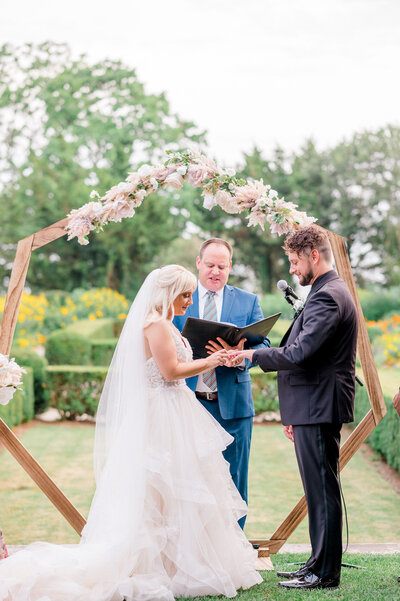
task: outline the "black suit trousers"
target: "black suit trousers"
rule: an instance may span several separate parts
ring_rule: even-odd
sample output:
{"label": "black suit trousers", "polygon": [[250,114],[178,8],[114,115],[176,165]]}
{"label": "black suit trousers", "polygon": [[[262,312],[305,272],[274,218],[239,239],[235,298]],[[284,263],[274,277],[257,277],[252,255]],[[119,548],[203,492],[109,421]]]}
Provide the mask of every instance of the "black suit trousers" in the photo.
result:
{"label": "black suit trousers", "polygon": [[294,425],[293,429],[296,455],[307,502],[309,523],[309,530],[312,552],[307,565],[316,575],[322,578],[340,578],[342,551],[342,513],[341,496],[338,475],[338,466],[340,442],[340,431],[343,424],[313,424],[309,425]]}

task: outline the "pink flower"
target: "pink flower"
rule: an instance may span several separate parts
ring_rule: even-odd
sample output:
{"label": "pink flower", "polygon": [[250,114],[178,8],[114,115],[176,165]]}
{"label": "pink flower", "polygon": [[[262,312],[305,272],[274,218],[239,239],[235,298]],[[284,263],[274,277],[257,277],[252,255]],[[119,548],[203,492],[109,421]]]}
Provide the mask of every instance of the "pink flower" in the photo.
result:
{"label": "pink flower", "polygon": [[235,198],[228,192],[224,190],[220,190],[216,193],[215,198],[216,202],[222,209],[228,213],[233,214],[237,214],[242,210],[238,206]]}
{"label": "pink flower", "polygon": [[235,196],[237,200],[237,204],[243,209],[249,209],[253,207],[259,199],[266,197],[271,186],[264,185],[262,180],[257,181],[250,181],[247,185],[241,186],[237,186],[235,190]]}
{"label": "pink flower", "polygon": [[265,218],[266,218],[265,214],[260,212],[256,210],[257,211],[251,211],[251,213],[247,216],[248,222],[248,226],[255,226],[259,225],[262,229],[264,232],[265,227],[264,226]]}
{"label": "pink flower", "polygon": [[190,164],[188,168],[187,179],[190,184],[195,187],[201,187],[204,179],[207,179],[209,176],[209,172],[208,168],[204,165],[200,164]]}
{"label": "pink flower", "polygon": [[175,172],[169,175],[165,178],[164,183],[170,185],[173,189],[178,190],[182,188],[183,184],[183,179],[181,175]]}
{"label": "pink flower", "polygon": [[116,222],[121,222],[122,219],[132,217],[135,212],[134,208],[135,204],[133,200],[120,199],[122,200],[116,200],[113,202],[107,203],[105,213],[105,219],[108,223],[109,221]]}

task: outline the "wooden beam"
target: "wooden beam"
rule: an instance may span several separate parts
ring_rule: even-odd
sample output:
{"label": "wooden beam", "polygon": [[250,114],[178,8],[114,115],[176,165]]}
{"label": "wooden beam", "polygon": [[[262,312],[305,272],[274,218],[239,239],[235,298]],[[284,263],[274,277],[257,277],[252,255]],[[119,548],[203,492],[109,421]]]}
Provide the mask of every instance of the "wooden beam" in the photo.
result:
{"label": "wooden beam", "polygon": [[0,420],[0,438],[1,442],[20,464],[23,468],[60,512],[76,531],[80,535],[83,528],[86,522],[84,518],[57,486],[45,471],[3,421],[4,420]]}
{"label": "wooden beam", "polygon": [[65,230],[66,225],[68,224],[69,218],[65,218],[49,226],[34,234],[34,238],[32,247],[32,251],[44,246],[53,241],[67,234]]}
{"label": "wooden beam", "polygon": [[0,353],[9,355],[17,322],[19,308],[30,260],[33,240],[33,235],[19,241],[12,270],[3,314],[0,325]]}
{"label": "wooden beam", "polygon": [[368,393],[376,424],[379,423],[387,411],[385,402],[377,370],[375,363],[369,338],[351,267],[344,238],[327,230],[333,252],[338,273],[342,279],[346,282],[357,308],[359,326],[358,345],[358,352]]}

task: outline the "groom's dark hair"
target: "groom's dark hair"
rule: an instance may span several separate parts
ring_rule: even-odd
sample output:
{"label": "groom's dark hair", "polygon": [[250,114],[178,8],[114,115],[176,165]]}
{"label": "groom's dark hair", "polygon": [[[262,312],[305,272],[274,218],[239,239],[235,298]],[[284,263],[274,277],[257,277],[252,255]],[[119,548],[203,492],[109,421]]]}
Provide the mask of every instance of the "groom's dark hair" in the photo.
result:
{"label": "groom's dark hair", "polygon": [[230,259],[232,259],[233,249],[230,243],[223,239],[214,237],[215,238],[210,238],[204,241],[201,245],[199,251],[199,255],[200,259],[202,259],[205,249],[211,244],[217,244],[225,246],[228,250],[229,251]]}
{"label": "groom's dark hair", "polygon": [[327,261],[332,261],[332,254],[328,236],[326,232],[322,227],[313,224],[298,229],[288,235],[285,240],[283,248],[286,254],[290,252],[296,252],[299,256],[302,254],[308,257],[313,249],[317,249],[320,254]]}

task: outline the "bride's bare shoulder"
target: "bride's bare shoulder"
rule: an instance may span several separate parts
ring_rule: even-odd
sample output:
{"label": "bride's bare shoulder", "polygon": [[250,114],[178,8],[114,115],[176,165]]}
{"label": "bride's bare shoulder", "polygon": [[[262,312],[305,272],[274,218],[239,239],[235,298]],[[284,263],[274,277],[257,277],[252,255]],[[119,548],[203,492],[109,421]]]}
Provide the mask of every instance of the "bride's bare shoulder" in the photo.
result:
{"label": "bride's bare shoulder", "polygon": [[160,335],[164,335],[171,334],[171,322],[166,319],[160,319],[156,321],[152,321],[149,323],[145,324],[144,328],[144,332],[146,336],[151,336],[159,334]]}

